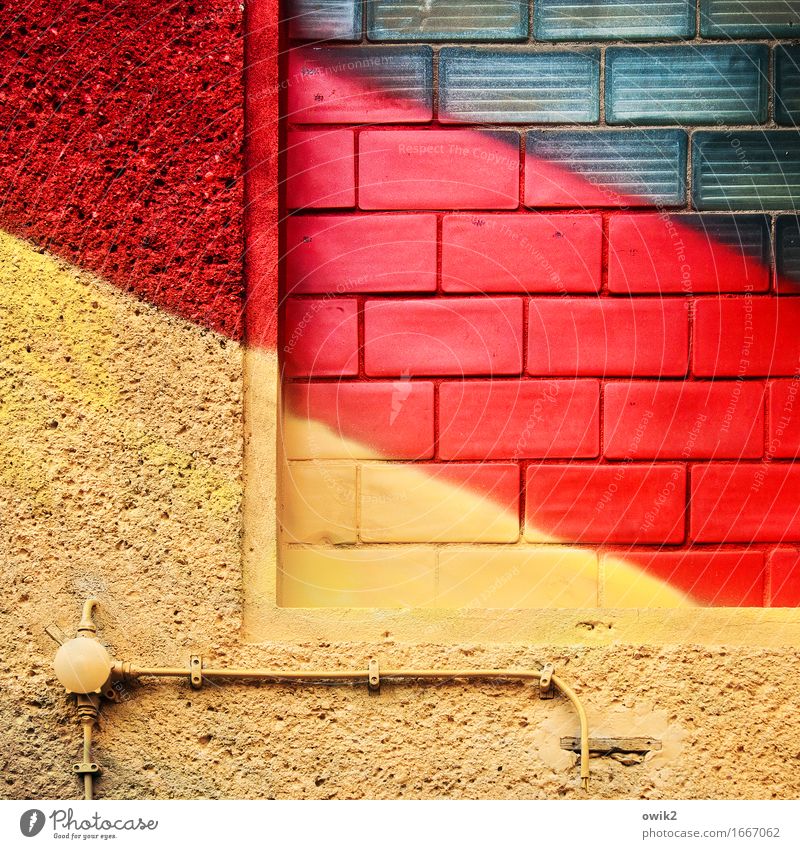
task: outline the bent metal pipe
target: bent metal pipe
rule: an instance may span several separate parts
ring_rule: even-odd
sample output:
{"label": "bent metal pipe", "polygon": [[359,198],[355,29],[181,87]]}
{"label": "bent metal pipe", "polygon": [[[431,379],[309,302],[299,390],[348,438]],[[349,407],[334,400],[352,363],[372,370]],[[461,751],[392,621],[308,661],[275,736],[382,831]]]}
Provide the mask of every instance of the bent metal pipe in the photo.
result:
{"label": "bent metal pipe", "polygon": [[[586,712],[575,691],[554,673],[552,664],[544,664],[541,670],[466,668],[440,669],[380,669],[377,660],[371,660],[367,669],[357,670],[337,670],[205,667],[200,656],[192,656],[187,667],[151,667],[139,666],[127,661],[112,661],[107,682],[99,690],[110,701],[117,695],[113,685],[121,681],[149,677],[187,678],[193,688],[200,688],[205,678],[228,680],[257,680],[267,683],[294,683],[345,682],[366,684],[371,691],[379,691],[381,682],[387,680],[402,682],[455,680],[538,681],[540,698],[552,698],[554,687],[570,701],[578,716],[580,727],[580,772],[583,789],[587,790],[589,781],[589,733]],[[88,749],[91,743],[91,727],[96,719],[99,699],[96,693],[77,693],[78,708],[84,727],[84,763],[91,766],[93,775],[98,773],[97,765],[91,762]],[[81,637],[71,642],[77,642],[81,639],[95,640],[96,629],[91,617],[97,605],[96,600],[90,599],[85,603],[81,622],[78,629]],[[92,798],[92,782],[87,768],[83,773],[85,785],[85,798]],[[90,703],[95,710],[87,709]]]}

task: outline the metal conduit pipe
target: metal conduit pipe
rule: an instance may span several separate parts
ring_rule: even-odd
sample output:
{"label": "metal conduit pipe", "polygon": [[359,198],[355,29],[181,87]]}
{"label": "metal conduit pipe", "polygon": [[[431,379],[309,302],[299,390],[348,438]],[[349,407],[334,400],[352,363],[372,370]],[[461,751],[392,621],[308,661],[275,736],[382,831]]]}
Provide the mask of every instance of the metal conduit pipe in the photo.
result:
{"label": "metal conduit pipe", "polygon": [[[369,683],[369,671],[282,670],[263,668],[217,668],[200,666],[202,678],[218,678],[260,680],[275,682],[322,682],[345,681]],[[543,670],[493,669],[380,669],[380,680],[442,680],[446,679],[523,680],[541,680]],[[581,745],[581,776],[584,789],[588,789],[589,774],[589,741],[588,722],[585,710],[576,693],[558,676],[551,673],[550,678],[553,684],[572,704],[579,718]],[[124,664],[114,664],[120,678],[157,677],[191,677],[193,669],[176,667],[156,668],[139,667]]]}
{"label": "metal conduit pipe", "polygon": [[[99,770],[90,758],[93,726],[98,714],[100,693],[112,700],[116,699],[115,683],[142,677],[187,678],[192,688],[199,689],[205,679],[259,680],[272,683],[300,683],[339,682],[364,683],[373,691],[379,691],[381,681],[480,680],[535,680],[539,682],[539,697],[550,698],[554,687],[569,700],[578,716],[580,727],[580,774],[584,791],[589,787],[589,733],[586,713],[575,691],[554,673],[552,663],[544,664],[541,670],[466,668],[444,669],[380,669],[377,660],[371,660],[367,670],[293,670],[262,668],[220,668],[204,666],[201,656],[192,656],[188,667],[144,667],[125,661],[111,661],[106,652],[98,661],[92,614],[98,603],[91,598],[84,606],[83,617],[78,629],[79,637],[63,644],[56,658],[56,672],[68,691],[76,693],[78,710],[84,730],[83,762],[74,766],[75,771],[83,776],[85,799],[92,799],[93,777]],[[87,671],[75,672],[87,658]]]}
{"label": "metal conduit pipe", "polygon": [[[83,727],[83,762],[89,762],[91,755],[91,748],[93,724],[93,720],[89,719],[84,719],[82,723]],[[84,799],[89,800],[93,799],[93,777],[91,773],[87,773],[83,775],[84,783]]]}

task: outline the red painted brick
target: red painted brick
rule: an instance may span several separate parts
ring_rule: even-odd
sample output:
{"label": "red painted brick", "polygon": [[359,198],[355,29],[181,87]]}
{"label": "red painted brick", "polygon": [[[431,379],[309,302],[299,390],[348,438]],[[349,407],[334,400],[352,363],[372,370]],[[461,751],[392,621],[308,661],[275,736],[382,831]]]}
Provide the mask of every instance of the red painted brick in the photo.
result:
{"label": "red painted brick", "polygon": [[757,383],[745,383],[737,381],[715,382],[639,382],[607,384],[604,391],[604,456],[615,459],[631,458],[638,459],[754,458],[762,456],[764,437],[764,385]]}
{"label": "red painted brick", "polygon": [[727,550],[715,551],[701,549],[681,551],[632,551],[608,552],[609,556],[622,559],[638,566],[644,571],[681,590],[702,606],[725,607],[761,607],[764,601],[765,566],[763,553],[756,551]]}
{"label": "red painted brick", "polygon": [[433,214],[411,215],[356,215],[294,216],[287,220],[286,272],[288,294],[424,291],[434,291],[436,287],[436,218]]}
{"label": "red painted brick", "polygon": [[513,463],[433,463],[421,465],[420,469],[427,472],[434,478],[438,477],[451,484],[479,494],[501,505],[506,512],[519,516],[520,477],[519,466]]}
{"label": "red painted brick", "polygon": [[524,204],[530,207],[568,208],[651,206],[683,206],[686,194],[685,177],[686,145],[685,134],[679,130],[611,130],[594,128],[577,130],[531,130],[526,133],[526,144],[524,184]]}
{"label": "red painted brick", "polygon": [[[354,452],[351,456],[365,456],[389,459],[419,459],[433,457],[434,431],[434,396],[432,383],[406,380],[391,382],[376,382],[354,383],[350,382],[300,383],[286,385],[284,394],[285,404],[290,413],[302,419],[324,423],[344,440],[353,440],[365,446],[368,451],[363,455]],[[289,448],[290,459],[305,459],[309,454],[295,455]],[[312,453],[315,457],[326,456],[323,450]],[[341,450],[334,455],[340,458]]]}
{"label": "red painted brick", "polygon": [[283,345],[284,361],[284,374],[289,377],[306,376],[333,376],[358,374],[358,340],[357,301],[349,299],[288,299],[285,308],[284,341]]}
{"label": "red painted brick", "polygon": [[767,456],[771,458],[800,458],[800,380],[794,379],[778,380],[771,382],[768,393],[768,427],[766,448]]}
{"label": "red painted brick", "polygon": [[529,310],[527,371],[531,374],[545,376],[681,376],[686,373],[688,358],[688,310],[683,301],[654,299],[577,299],[532,299]]}
{"label": "red painted brick", "polygon": [[287,134],[286,165],[287,169],[286,194],[287,203],[290,208],[336,208],[351,207],[355,205],[355,144],[353,130],[334,130],[330,131],[294,131]]}
{"label": "red painted brick", "polygon": [[764,298],[702,299],[697,300],[694,328],[693,367],[695,374],[702,376],[746,376],[793,375],[800,367],[800,298],[765,297]]}
{"label": "red painted brick", "polygon": [[602,221],[599,216],[579,215],[550,215],[531,212],[520,215],[450,215],[444,217],[443,230],[442,282],[444,290],[457,292],[597,292],[601,284]]}
{"label": "red painted brick", "polygon": [[592,380],[570,381],[477,381],[445,382],[440,386],[440,453],[443,459],[502,459],[592,457],[597,456],[599,449],[599,382]]}
{"label": "red painted brick", "polygon": [[496,375],[520,373],[522,356],[522,300],[515,298],[451,298],[432,300],[370,301],[365,308],[365,368],[369,375]]}
{"label": "red painted brick", "polygon": [[784,548],[779,548],[771,551],[768,557],[768,573],[769,603],[771,607],[800,607],[800,551],[796,549]]}
{"label": "red painted brick", "polygon": [[684,540],[685,473],[684,466],[652,465],[554,465],[533,465],[527,469],[525,538],[531,541],[559,541],[569,543],[678,543]]}
{"label": "red painted brick", "polygon": [[714,292],[766,291],[769,287],[769,266],[742,251],[720,242],[703,230],[688,225],[686,216],[650,214],[617,214],[609,218],[608,290],[617,293],[665,293],[684,294]]}
{"label": "red painted brick", "polygon": [[288,73],[288,119],[296,123],[405,123],[429,121],[432,117],[431,67],[433,57],[429,47],[383,46],[379,47],[305,46],[289,50]]}
{"label": "red painted brick", "polygon": [[517,207],[519,196],[519,135],[512,131],[455,130],[365,131],[359,136],[359,205],[365,209],[463,209],[486,208],[508,209]]}
{"label": "red painted brick", "polygon": [[775,542],[800,540],[800,501],[797,496],[800,489],[800,465],[748,463],[730,464],[716,463],[694,466],[691,475],[690,533],[692,540],[702,542]]}

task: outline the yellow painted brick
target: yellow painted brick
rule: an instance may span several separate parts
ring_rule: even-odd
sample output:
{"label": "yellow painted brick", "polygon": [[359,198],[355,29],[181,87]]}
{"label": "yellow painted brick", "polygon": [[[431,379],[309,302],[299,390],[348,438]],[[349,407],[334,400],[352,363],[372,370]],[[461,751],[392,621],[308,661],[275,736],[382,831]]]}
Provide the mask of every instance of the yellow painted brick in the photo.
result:
{"label": "yellow painted brick", "polygon": [[291,546],[284,549],[279,574],[280,590],[279,603],[285,607],[365,607],[398,608],[432,606],[435,595],[435,549],[431,547],[410,546],[400,547],[374,546],[362,548],[327,549],[310,547]]}
{"label": "yellow painted brick", "polygon": [[589,550],[551,546],[447,547],[439,550],[437,606],[452,608],[590,608],[598,605],[598,565],[596,553]]}
{"label": "yellow painted brick", "polygon": [[287,464],[284,469],[279,518],[285,541],[329,544],[351,543],[356,541],[356,466],[349,464],[326,464],[315,462]]}
{"label": "yellow painted brick", "polygon": [[310,418],[302,418],[283,412],[282,438],[284,451],[288,459],[385,459],[376,448],[346,438],[325,425]]}
{"label": "yellow painted brick", "polygon": [[696,606],[690,598],[668,583],[650,575],[635,564],[628,562],[619,555],[604,554],[601,558],[600,575],[600,597],[602,606],[610,608],[671,608]]}
{"label": "yellow painted brick", "polygon": [[415,468],[410,465],[373,464],[361,468],[360,521],[360,536],[363,541],[374,542],[515,542],[519,536],[518,516],[490,499],[479,495],[466,486],[459,486],[428,473],[424,467]]}

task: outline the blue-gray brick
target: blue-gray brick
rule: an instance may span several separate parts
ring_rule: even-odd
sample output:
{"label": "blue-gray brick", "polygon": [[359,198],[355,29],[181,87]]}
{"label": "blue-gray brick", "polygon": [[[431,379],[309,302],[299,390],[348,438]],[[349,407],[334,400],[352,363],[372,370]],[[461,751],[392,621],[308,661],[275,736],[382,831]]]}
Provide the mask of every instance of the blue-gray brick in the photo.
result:
{"label": "blue-gray brick", "polygon": [[776,48],[775,53],[775,73],[776,77],[774,109],[776,123],[794,126],[800,123],[800,46],[794,45],[784,45]]}
{"label": "blue-gray brick", "polygon": [[528,0],[367,0],[368,37],[372,41],[421,41],[426,42],[447,40],[466,41],[522,40],[528,35]]}
{"label": "blue-gray brick", "polygon": [[677,214],[672,219],[675,223],[689,227],[702,233],[712,242],[723,244],[755,259],[763,265],[770,266],[772,257],[770,220],[769,216],[760,214]]}
{"label": "blue-gray brick", "polygon": [[534,4],[534,31],[537,38],[543,40],[642,40],[690,37],[695,34],[695,0],[640,0],[636,3],[629,0],[537,0]]}
{"label": "blue-gray brick", "polygon": [[289,22],[289,36],[294,39],[313,40],[357,40],[361,39],[362,20],[361,13],[362,5],[361,0],[287,0],[286,9]]}
{"label": "blue-gray brick", "polygon": [[700,23],[701,35],[711,37],[727,36],[736,37],[779,37],[800,35],[800,4],[794,0],[701,0],[700,15]]}
{"label": "blue-gray brick", "polygon": [[431,119],[433,113],[432,104],[433,51],[429,46],[318,46],[304,45],[289,50],[288,114],[295,123],[397,123],[423,122]]}
{"label": "blue-gray brick", "polygon": [[590,123],[599,120],[599,51],[592,50],[577,52],[508,51],[456,48],[445,48],[440,52],[439,71],[439,118],[445,123]]}
{"label": "blue-gray brick", "polygon": [[606,64],[606,118],[609,124],[711,124],[760,123],[766,120],[768,107],[767,84],[769,65],[768,48],[764,45],[744,45],[687,47],[679,46],[636,48],[608,48]]}
{"label": "blue-gray brick", "polygon": [[525,205],[557,207],[650,205],[681,206],[686,200],[686,173],[687,135],[681,130],[638,130],[628,131],[606,130],[559,131],[544,130],[527,133],[525,176]]}
{"label": "blue-gray brick", "polygon": [[800,208],[800,133],[790,130],[748,131],[724,130],[712,132],[697,132],[693,138],[693,198],[697,209],[719,209],[792,210]]}
{"label": "blue-gray brick", "polygon": [[800,221],[795,215],[778,217],[776,224],[776,246],[777,272],[780,277],[793,281],[800,281]]}

